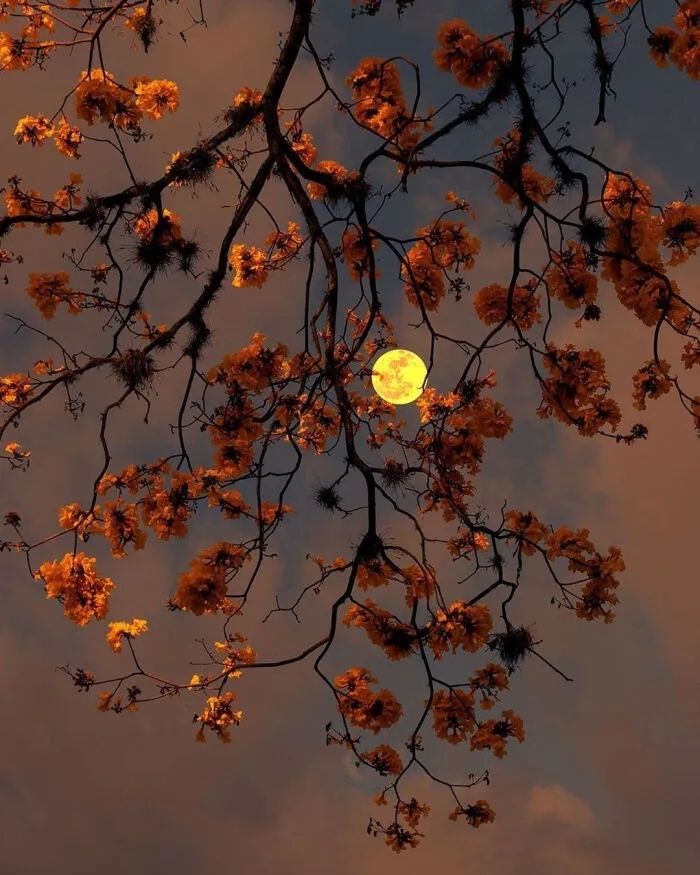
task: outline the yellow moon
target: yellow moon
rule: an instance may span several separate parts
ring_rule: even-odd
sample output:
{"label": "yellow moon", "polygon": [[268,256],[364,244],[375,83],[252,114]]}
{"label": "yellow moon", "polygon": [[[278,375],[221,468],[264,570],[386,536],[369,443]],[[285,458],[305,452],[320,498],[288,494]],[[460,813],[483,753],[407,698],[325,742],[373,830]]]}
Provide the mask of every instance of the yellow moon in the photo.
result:
{"label": "yellow moon", "polygon": [[375,363],[372,370],[372,384],[377,394],[384,400],[392,404],[408,404],[418,399],[423,391],[423,383],[427,373],[427,369],[421,358],[410,350],[402,349],[395,349],[387,352],[380,356]]}

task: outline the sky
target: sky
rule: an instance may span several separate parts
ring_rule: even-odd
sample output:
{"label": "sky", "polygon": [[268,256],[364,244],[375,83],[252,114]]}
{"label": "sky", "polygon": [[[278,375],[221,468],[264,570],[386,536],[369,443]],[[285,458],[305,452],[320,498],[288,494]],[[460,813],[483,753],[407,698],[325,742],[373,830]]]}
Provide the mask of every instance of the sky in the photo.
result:
{"label": "sky", "polygon": [[[353,875],[372,870],[413,875],[429,866],[494,875],[583,875],[671,875],[695,870],[700,859],[696,814],[700,800],[700,639],[695,625],[700,599],[692,536],[700,522],[697,499],[700,467],[692,421],[673,392],[638,412],[632,406],[632,373],[651,355],[653,334],[620,305],[610,285],[600,282],[601,321],[574,328],[575,313],[556,306],[551,338],[602,351],[626,432],[641,420],[650,437],[631,446],[582,436],[557,422],[537,419],[538,390],[524,351],[502,345],[483,359],[499,380],[493,394],[514,418],[514,430],[502,441],[488,441],[475,499],[495,522],[504,501],[555,526],[586,527],[600,553],[616,544],[625,560],[614,624],[587,623],[549,604],[558,590],[542,563],[528,559],[511,617],[536,631],[542,655],[575,681],[569,683],[539,660],[527,659],[501,700],[525,722],[525,743],[510,742],[506,758],[447,745],[426,731],[424,761],[433,774],[457,784],[488,768],[492,784],[459,794],[465,805],[486,797],[497,820],[477,830],[446,818],[455,803],[448,790],[413,768],[399,789],[432,806],[418,847],[398,855],[365,831],[370,816],[389,822],[371,798],[386,784],[339,746],[326,746],[324,726],[342,725],[332,696],[307,660],[270,671],[250,671],[232,686],[244,715],[230,745],[195,743],[194,713],[204,707],[204,693],[143,704],[135,714],[97,711],[97,688],[81,694],[57,665],[81,666],[99,679],[124,675],[133,667],[127,649],[116,655],[105,641],[108,621],[145,617],[150,630],[133,643],[141,664],[157,676],[186,683],[206,656],[198,640],[221,641],[223,619],[164,610],[191,558],[214,541],[236,537],[239,524],[199,513],[185,539],[160,542],[151,532],[146,549],[115,560],[97,536],[82,547],[116,583],[107,619],[78,628],[28,573],[24,554],[2,552],[0,572],[4,596],[0,627],[0,875],[74,874],[160,871],[181,875],[229,866],[263,875],[283,870]],[[292,11],[287,0],[207,0],[207,27],[184,29],[199,3],[155,4],[165,22],[157,43],[145,55],[122,24],[103,39],[105,67],[115,75],[174,79],[180,87],[180,111],[146,126],[153,139],[126,147],[136,178],[156,178],[173,155],[216,129],[216,119],[242,86],[264,89]],[[655,204],[682,199],[688,186],[699,193],[694,83],[673,67],[661,71],[649,57],[638,14],[616,67],[606,123],[594,128],[598,92],[581,15],[572,15],[553,44],[558,71],[576,84],[561,118],[571,122],[571,142],[651,184]],[[297,509],[278,529],[244,615],[233,628],[247,635],[261,662],[289,658],[328,633],[329,608],[344,582],[305,597],[297,611],[268,614],[277,602],[289,606],[316,575],[305,555],[346,556],[363,533],[363,511],[344,518],[325,514],[312,501],[314,488],[342,472],[342,451],[326,458],[307,454],[285,500]],[[75,501],[86,507],[102,462],[99,413],[120,392],[116,380],[100,369],[77,384],[86,408],[75,422],[57,392],[29,411],[9,437],[32,451],[28,472],[0,460],[0,513],[18,510],[31,544],[56,533],[58,508]],[[378,16],[350,19],[350,0],[318,7],[310,36],[321,57],[333,53],[330,81],[349,99],[344,79],[363,57],[401,55],[420,64],[422,106],[440,106],[461,87],[431,62],[439,23],[459,15],[481,34],[504,30],[508,4],[418,3],[398,20],[391,3]],[[52,194],[74,171],[83,174],[83,189],[107,194],[128,185],[127,170],[97,124],[79,162],[61,156],[50,143],[36,149],[15,144],[13,126],[25,114],[53,115],[86,67],[87,46],[56,52],[43,71],[2,72],[0,155],[4,178],[18,174],[26,186]],[[43,335],[17,326],[11,315],[77,349],[103,354],[112,344],[98,313],[43,320],[25,291],[29,271],[74,270],[61,253],[88,244],[81,228],[54,238],[30,227],[13,231],[2,243],[25,260],[5,267],[8,283],[0,285],[0,375],[24,370],[56,351]],[[467,280],[473,291],[509,279],[513,261],[504,224],[517,215],[495,199],[485,174],[463,169],[423,171],[387,203],[375,224],[395,237],[408,237],[442,210],[449,188],[473,202],[482,249]],[[210,314],[215,332],[206,365],[246,345],[254,332],[301,350],[305,267],[303,260],[258,289],[225,286]],[[157,280],[146,296],[155,323],[171,323],[199,292],[239,195],[236,179],[218,175],[215,190],[167,192],[165,202],[207,249],[198,280],[172,273]],[[186,375],[182,368],[160,373],[147,425],[143,403],[131,398],[109,417],[110,472],[177,451],[174,423]],[[368,667],[403,703],[405,716],[396,728],[363,736],[362,750],[386,742],[400,749],[416,723],[426,690],[422,667],[413,660],[389,663],[358,629],[341,629],[322,666],[329,679],[358,664]],[[354,129],[327,96],[304,117],[322,159],[356,167],[377,140]],[[398,343],[428,357],[430,336],[403,295],[397,269],[384,254],[379,288]],[[500,110],[482,127],[455,130],[434,157],[476,157],[510,127],[510,110]],[[437,331],[478,342],[484,333],[466,292],[460,303],[447,299],[432,321]],[[301,106],[323,91],[316,70],[303,53],[281,100],[284,107]],[[461,587],[454,582],[468,573],[435,550],[430,556],[449,600],[490,582],[488,569]],[[428,383],[446,393],[463,367],[451,344],[439,342]],[[417,548],[415,530],[383,506],[378,525],[391,542]],[[680,345],[662,331],[661,350],[691,396],[700,390],[698,376],[680,365]],[[282,226],[301,217],[277,182],[261,198]],[[486,660],[460,652],[439,666],[446,680],[459,683]],[[697,267],[692,259],[672,272],[689,302],[699,306]],[[239,241],[259,245],[272,228],[265,211],[255,209]],[[68,534],[32,550],[33,568],[72,549]],[[352,474],[341,484],[344,507],[363,505],[362,479]],[[542,263],[542,241],[528,234],[521,259],[534,269]],[[186,434],[196,464],[208,464],[207,445],[194,427]],[[357,289],[341,264],[341,311],[357,301]],[[371,179],[387,189],[397,180],[393,165],[376,163]],[[676,4],[656,4],[649,25],[670,24]],[[140,276],[122,249],[126,282],[136,288]],[[426,535],[449,537],[441,520],[426,520]],[[398,409],[409,430],[419,423],[414,406]],[[383,607],[401,606],[382,593],[372,594]],[[553,108],[541,97],[543,118]],[[322,273],[312,287],[322,295]]]}

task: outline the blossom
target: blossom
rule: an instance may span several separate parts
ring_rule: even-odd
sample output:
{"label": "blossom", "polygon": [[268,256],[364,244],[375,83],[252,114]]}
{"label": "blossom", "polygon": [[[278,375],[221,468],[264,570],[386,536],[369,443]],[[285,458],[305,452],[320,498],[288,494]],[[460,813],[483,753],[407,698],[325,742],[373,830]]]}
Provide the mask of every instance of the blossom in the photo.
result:
{"label": "blossom", "polygon": [[366,599],[363,606],[353,604],[349,608],[341,622],[346,626],[352,625],[363,628],[372,642],[383,649],[389,658],[396,661],[418,652],[416,632],[411,625],[396,621],[389,612],[380,608],[370,599]]}
{"label": "blossom", "polygon": [[484,645],[493,626],[490,610],[486,604],[469,605],[460,600],[453,603],[446,611],[438,609],[433,620],[428,623],[429,634],[427,640],[427,645],[432,651],[435,658],[439,660],[449,646],[454,654],[458,646],[469,653],[475,653]]}
{"label": "blossom", "polygon": [[58,151],[70,158],[74,158],[78,159],[81,157],[79,153],[78,148],[84,139],[82,134],[77,126],[71,126],[66,120],[62,120],[53,130],[53,137],[54,143]]}
{"label": "blossom", "polygon": [[536,544],[546,535],[547,529],[530,510],[525,513],[515,510],[510,510],[505,513],[505,521],[509,530],[516,533],[519,548],[526,556],[533,556],[536,552],[536,548],[530,543],[525,542],[525,539]]}
{"label": "blossom", "polygon": [[457,806],[447,818],[455,822],[460,814],[464,814],[467,821],[472,827],[477,828],[484,823],[492,822],[495,818],[495,813],[486,800],[479,799],[475,803],[464,808]]}
{"label": "blossom", "polygon": [[162,209],[162,217],[159,224],[158,210],[153,208],[135,218],[133,226],[135,232],[142,241],[149,242],[153,239],[156,228],[158,228],[158,241],[164,245],[172,244],[182,239],[181,222],[179,215],[167,209]]}
{"label": "blossom", "polygon": [[32,42],[23,37],[18,39],[6,32],[0,32],[0,71],[20,70],[26,70],[31,66],[33,57],[32,48]]}
{"label": "blossom", "polygon": [[[329,174],[338,186],[359,179],[359,173],[355,171],[350,172],[335,161],[329,160],[320,162],[316,165],[316,169]],[[307,191],[311,199],[320,199],[328,196],[328,191],[326,186],[312,181],[307,183]]]}
{"label": "blossom", "polygon": [[70,313],[75,314],[81,312],[85,296],[71,288],[67,272],[63,271],[49,273],[30,273],[27,293],[35,302],[44,319],[52,319],[60,302],[66,303]]}
{"label": "blossom", "polygon": [[42,115],[36,116],[27,115],[19,120],[14,130],[14,135],[19,145],[20,143],[31,142],[33,146],[42,145],[44,140],[49,138],[54,135],[54,128],[49,119]]}
{"label": "blossom", "polygon": [[463,19],[451,19],[440,26],[437,36],[440,48],[432,53],[436,66],[444,72],[451,72],[461,86],[477,89],[491,83],[499,71],[504,68],[509,60],[509,53],[503,42],[495,39],[494,34],[489,34],[483,41]]}
{"label": "blossom", "polygon": [[248,247],[243,244],[234,244],[231,249],[228,264],[230,268],[234,270],[234,277],[231,284],[236,287],[252,287],[262,288],[268,277],[268,262],[266,252],[256,247]]}
{"label": "blossom", "polygon": [[683,263],[692,255],[693,255],[700,244],[700,206],[676,201],[665,206],[662,225],[663,233],[663,244],[674,251],[668,263],[671,267]]}
{"label": "blossom", "polygon": [[40,29],[45,29],[52,33],[55,32],[55,26],[50,7],[45,4],[33,8],[24,6],[23,11],[29,22],[22,28],[22,34],[23,38],[32,37],[38,37]]}
{"label": "blossom", "polygon": [[196,716],[195,720],[203,723],[195,738],[199,742],[205,743],[204,726],[208,727],[217,733],[223,743],[231,743],[231,736],[229,728],[230,724],[239,725],[243,715],[243,711],[232,711],[231,706],[236,697],[231,690],[220,696],[209,697],[202,713]]}
{"label": "blossom", "polygon": [[103,535],[110,541],[112,557],[122,558],[126,555],[124,548],[127,543],[132,543],[135,550],[140,550],[145,547],[147,536],[140,527],[138,521],[137,506],[133,503],[126,504],[120,499],[116,502],[105,502]]}
{"label": "blossom", "polygon": [[[356,280],[369,271],[369,255],[364,243],[361,230],[353,227],[345,230],[342,235],[341,246],[345,265],[351,277]],[[376,238],[370,235],[370,245],[372,250],[376,251],[378,243]],[[381,273],[376,267],[375,260],[375,279],[381,278]]]}
{"label": "blossom", "polygon": [[507,690],[509,686],[505,668],[501,665],[490,662],[482,669],[478,669],[469,679],[470,686],[473,692],[479,691],[482,697],[481,704],[482,709],[486,710],[490,710],[496,701],[499,701],[498,691]]}
{"label": "blossom", "polygon": [[639,410],[646,410],[646,398],[656,399],[669,392],[673,383],[669,377],[670,363],[664,359],[660,359],[658,365],[656,361],[648,360],[633,376],[634,389],[633,394],[634,401],[633,406]]}
{"label": "blossom", "polygon": [[143,81],[147,77],[143,77],[135,85],[135,103],[138,109],[153,119],[161,119],[166,108],[171,114],[179,108],[179,88],[175,82],[164,79]]}
{"label": "blossom", "polygon": [[[477,724],[474,713],[474,695],[472,691],[452,690],[448,691],[440,690],[435,693],[430,707],[433,717],[433,728],[436,736],[452,744],[457,744],[466,740]],[[427,698],[423,704],[427,706],[429,700]]]}
{"label": "blossom", "polygon": [[30,398],[33,393],[33,386],[27,375],[15,373],[0,377],[0,402],[12,407],[16,407],[22,405]]}
{"label": "blossom", "polygon": [[100,69],[81,72],[81,79],[75,91],[75,109],[77,117],[84,120],[91,126],[98,117],[103,121],[108,121],[113,118],[117,110],[117,104],[129,105],[130,98],[129,92],[118,84],[115,78],[107,71]]}
{"label": "blossom", "polygon": [[71,530],[75,530],[78,536],[81,540],[86,541],[88,536],[93,531],[101,532],[101,526],[96,520],[96,515],[99,511],[99,505],[95,505],[94,509],[90,512],[83,509],[75,502],[60,508],[58,517],[60,526],[64,529]]}
{"label": "blossom", "polygon": [[353,668],[344,674],[336,677],[333,685],[336,691],[336,697],[339,711],[354,725],[377,733],[383,728],[390,727],[399,720],[403,712],[402,707],[390,691],[383,688],[378,695],[371,692],[368,685],[376,682],[376,678],[365,668]]}
{"label": "blossom", "polygon": [[400,755],[389,745],[382,744],[372,750],[362,754],[361,758],[375,769],[382,776],[391,775],[398,775],[403,771],[403,766]]}
{"label": "blossom", "polygon": [[110,591],[114,588],[114,584],[109,577],[99,577],[93,569],[97,559],[88,557],[83,553],[66,553],[62,560],[42,563],[34,575],[35,579],[44,578],[47,598],[60,598],[64,606],[64,613],[79,626],[84,626],[92,619],[104,619],[108,612],[108,599]]}
{"label": "blossom", "polygon": [[145,619],[135,619],[130,622],[123,621],[113,622],[108,624],[109,629],[106,638],[112,649],[116,653],[121,652],[124,637],[131,638],[135,637],[148,630],[148,624]]}
{"label": "blossom", "polygon": [[578,308],[583,304],[590,305],[594,303],[597,297],[598,288],[597,277],[591,271],[586,261],[586,254],[583,247],[575,241],[568,241],[566,252],[551,252],[552,265],[548,268],[544,278],[549,293],[564,303],[567,308],[572,309]]}
{"label": "blossom", "polygon": [[404,283],[404,292],[408,300],[417,310],[421,303],[427,311],[438,311],[440,299],[445,296],[445,285],[441,268],[434,262],[430,248],[421,241],[409,249],[406,258],[402,260],[400,276]]}
{"label": "blossom", "polygon": [[507,709],[503,712],[501,720],[489,720],[484,722],[471,738],[471,750],[490,749],[498,759],[503,758],[507,753],[505,746],[507,737],[515,737],[521,744],[524,740],[525,736],[522,719],[511,710]]}

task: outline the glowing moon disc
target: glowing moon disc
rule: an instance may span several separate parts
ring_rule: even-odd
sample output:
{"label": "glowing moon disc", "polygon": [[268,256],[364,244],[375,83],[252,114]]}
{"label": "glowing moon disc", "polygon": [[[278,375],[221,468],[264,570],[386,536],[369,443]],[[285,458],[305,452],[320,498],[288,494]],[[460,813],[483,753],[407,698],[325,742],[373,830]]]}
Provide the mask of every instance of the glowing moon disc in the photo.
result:
{"label": "glowing moon disc", "polygon": [[408,404],[419,398],[423,391],[423,385],[427,372],[426,366],[418,355],[409,350],[403,349],[395,349],[382,354],[374,365],[372,371],[372,384],[377,394],[386,401],[392,404]]}

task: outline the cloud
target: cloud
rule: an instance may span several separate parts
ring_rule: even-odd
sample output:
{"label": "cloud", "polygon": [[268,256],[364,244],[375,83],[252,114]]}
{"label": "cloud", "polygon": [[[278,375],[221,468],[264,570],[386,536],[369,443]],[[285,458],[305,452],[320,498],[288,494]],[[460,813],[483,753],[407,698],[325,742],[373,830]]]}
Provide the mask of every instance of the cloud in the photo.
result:
{"label": "cloud", "polygon": [[549,822],[553,820],[578,830],[586,830],[595,825],[595,817],[587,803],[573,794],[561,785],[542,786],[536,785],[530,791],[527,802],[526,815],[529,820]]}

